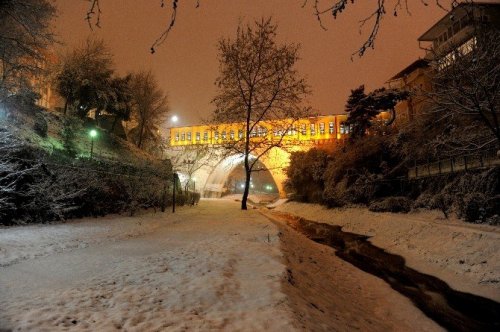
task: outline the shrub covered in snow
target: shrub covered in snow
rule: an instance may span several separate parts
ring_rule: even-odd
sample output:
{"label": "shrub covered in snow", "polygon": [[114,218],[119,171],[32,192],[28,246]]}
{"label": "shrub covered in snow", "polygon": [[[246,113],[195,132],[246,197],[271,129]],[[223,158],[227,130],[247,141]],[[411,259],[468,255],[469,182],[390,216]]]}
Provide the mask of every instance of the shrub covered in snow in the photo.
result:
{"label": "shrub covered in snow", "polygon": [[314,148],[306,152],[293,152],[291,155],[290,165],[286,171],[288,179],[285,185],[288,191],[292,193],[292,198],[298,201],[317,203],[321,203],[324,186],[324,180],[323,176],[325,172],[328,162],[328,153],[323,150]]}
{"label": "shrub covered in snow", "polygon": [[171,203],[170,195],[166,195],[171,177],[171,167],[170,163],[143,164],[126,164],[114,161],[79,159],[72,159],[67,155],[55,152],[50,155],[45,151],[14,138],[8,131],[4,130],[0,132],[0,224],[7,225],[19,223],[28,223],[45,222],[70,218],[90,216],[97,216],[125,211],[133,212],[140,208],[158,208]]}
{"label": "shrub covered in snow", "polygon": [[463,197],[463,204],[459,205],[459,216],[463,217],[466,221],[473,222],[479,221],[480,222],[484,222],[486,218],[486,204],[487,202],[485,194],[475,192],[477,193],[472,193],[468,194]]}
{"label": "shrub covered in snow", "polygon": [[371,203],[368,210],[375,212],[394,212],[399,213],[397,212],[407,213],[411,210],[412,202],[411,200],[405,197],[388,197],[379,201]]}

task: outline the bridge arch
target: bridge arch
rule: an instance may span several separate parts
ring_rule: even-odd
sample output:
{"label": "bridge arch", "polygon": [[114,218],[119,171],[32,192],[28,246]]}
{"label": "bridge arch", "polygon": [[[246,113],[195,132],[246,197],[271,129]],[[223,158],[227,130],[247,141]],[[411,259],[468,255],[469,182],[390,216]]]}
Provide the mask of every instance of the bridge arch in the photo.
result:
{"label": "bridge arch", "polygon": [[[240,154],[234,154],[227,156],[221,153],[219,158],[212,156],[212,165],[201,168],[193,175],[196,179],[197,186],[201,192],[203,197],[220,197],[224,189],[223,187],[232,171],[244,161],[244,155]],[[280,197],[286,197],[286,192],[284,188],[284,183],[286,179],[285,169],[290,164],[290,152],[278,147],[274,147],[259,159],[270,173],[277,187]],[[250,158],[256,158],[252,154]]]}
{"label": "bridge arch", "polygon": [[[286,178],[284,169],[290,164],[290,151],[303,151],[311,148],[318,144],[332,143],[344,139],[349,133],[350,127],[345,125],[346,114],[317,116],[299,119],[282,119],[292,127],[285,131],[275,127],[276,123],[269,121],[261,121],[264,131],[255,128],[249,135],[251,141],[259,141],[265,136],[271,143],[276,135],[281,136],[280,144],[286,148],[274,147],[259,159],[270,172],[276,184],[281,197],[286,196],[284,185]],[[225,143],[241,139],[242,123],[226,123],[215,127],[208,125],[200,125],[170,128],[170,148],[168,154],[177,155],[183,155],[182,149],[186,149],[185,153],[189,155],[189,147],[207,147],[212,151],[222,150]],[[236,165],[243,160],[243,156],[226,156],[223,151],[215,156],[211,155],[204,160],[207,166],[197,170],[193,175],[196,179],[196,188],[206,197],[220,197],[225,183],[229,175]],[[179,172],[184,166],[173,163],[175,169]],[[192,158],[185,158],[188,162]],[[238,138],[234,135],[238,132]],[[255,154],[260,155],[259,150]]]}

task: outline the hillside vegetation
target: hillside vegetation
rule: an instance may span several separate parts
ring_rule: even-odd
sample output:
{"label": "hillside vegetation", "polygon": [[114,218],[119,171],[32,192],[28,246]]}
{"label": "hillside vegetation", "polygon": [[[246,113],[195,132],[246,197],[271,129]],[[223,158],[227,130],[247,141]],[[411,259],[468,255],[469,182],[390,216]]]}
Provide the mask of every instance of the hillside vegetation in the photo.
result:
{"label": "hillside vegetation", "polygon": [[[102,129],[97,128],[98,134],[94,141],[92,158],[90,158],[91,139],[88,134],[90,129],[95,128],[92,119],[80,119],[47,111],[31,104],[17,104],[4,111],[0,117],[0,224],[6,225],[36,222],[45,222],[77,217],[94,216],[123,212],[132,213],[141,208],[164,208],[171,203],[172,172],[169,160],[160,160],[137,148],[132,144]],[[183,203],[184,199],[183,195],[178,195],[178,203]]]}

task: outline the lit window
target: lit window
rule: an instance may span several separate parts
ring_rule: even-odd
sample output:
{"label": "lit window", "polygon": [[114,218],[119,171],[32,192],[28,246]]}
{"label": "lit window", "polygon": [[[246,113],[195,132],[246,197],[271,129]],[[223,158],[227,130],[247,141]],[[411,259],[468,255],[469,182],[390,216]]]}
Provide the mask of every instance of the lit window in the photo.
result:
{"label": "lit window", "polygon": [[188,132],[187,135],[187,141],[191,141],[192,137],[192,136],[191,132]]}
{"label": "lit window", "polygon": [[185,141],[185,133],[182,133],[181,136],[181,141]]}
{"label": "lit window", "polygon": [[222,131],[222,136],[221,134],[222,140],[226,140],[227,136],[226,131]]}
{"label": "lit window", "polygon": [[176,132],[175,135],[175,141],[179,141],[179,132]]}
{"label": "lit window", "polygon": [[330,122],[329,123],[329,134],[333,134],[335,131],[334,122],[332,121]]}
{"label": "lit window", "polygon": [[353,126],[351,125],[349,126],[343,123],[341,123],[340,126],[340,133],[343,134],[349,134],[352,130]]}
{"label": "lit window", "polygon": [[203,139],[204,141],[208,141],[208,132],[204,132]]}
{"label": "lit window", "polygon": [[230,139],[233,140],[234,140],[235,136],[234,130],[231,130],[230,133]]}
{"label": "lit window", "polygon": [[219,139],[219,132],[217,131],[215,131],[214,135],[214,139],[217,140]]}
{"label": "lit window", "polygon": [[200,132],[196,132],[196,141],[200,141]]}
{"label": "lit window", "polygon": [[325,125],[323,122],[319,124],[319,127],[320,135],[324,135],[325,133]]}
{"label": "lit window", "polygon": [[238,131],[238,138],[241,139],[243,138],[243,131],[244,130],[240,129]]}
{"label": "lit window", "polygon": [[306,124],[301,124],[301,134],[303,135],[307,135],[307,129]]}
{"label": "lit window", "polygon": [[477,43],[476,36],[468,40],[461,45],[438,60],[438,70],[442,70],[446,68],[455,62],[460,57],[468,54],[473,51]]}
{"label": "lit window", "polygon": [[311,136],[317,135],[316,134],[316,127],[314,123],[311,123],[310,126],[310,132]]}

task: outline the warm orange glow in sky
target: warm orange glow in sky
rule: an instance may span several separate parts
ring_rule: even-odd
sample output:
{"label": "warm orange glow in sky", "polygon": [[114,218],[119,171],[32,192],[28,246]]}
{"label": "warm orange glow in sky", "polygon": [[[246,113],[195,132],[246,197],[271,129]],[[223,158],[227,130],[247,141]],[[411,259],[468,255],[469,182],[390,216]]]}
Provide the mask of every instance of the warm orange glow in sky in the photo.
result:
{"label": "warm orange glow in sky", "polygon": [[301,43],[300,72],[307,77],[313,91],[310,101],[311,106],[320,114],[342,113],[349,91],[365,83],[368,90],[379,87],[388,79],[415,60],[424,55],[424,51],[419,49],[417,38],[446,13],[428,0],[429,6],[425,6],[418,0],[409,0],[411,16],[403,9],[396,18],[391,15],[392,7],[388,7],[389,14],[385,18],[377,40],[375,50],[368,51],[364,57],[351,60],[351,56],[368,36],[369,27],[365,27],[363,35],[359,35],[359,20],[365,17],[376,1],[357,1],[336,19],[325,16],[323,20],[329,31],[322,30],[313,15],[312,0],[302,9],[303,0],[200,0],[200,8],[195,8],[196,1],[185,0],[180,2],[176,25],[165,43],[152,55],[149,50],[153,42],[161,33],[170,18],[170,0],[165,8],[160,8],[159,0],[102,0],[102,28],[92,32],[84,19],[88,5],[86,1],[58,0],[57,4],[60,11],[56,29],[62,41],[69,47],[79,43],[92,33],[105,40],[114,54],[117,67],[121,73],[142,69],[151,69],[169,96],[172,113],[179,116],[179,126],[197,124],[214,109],[210,102],[215,93],[214,81],[218,74],[216,46],[218,39],[234,35],[239,21],[246,22],[272,15],[279,26],[278,32],[280,41]]}

